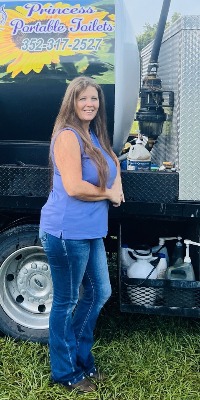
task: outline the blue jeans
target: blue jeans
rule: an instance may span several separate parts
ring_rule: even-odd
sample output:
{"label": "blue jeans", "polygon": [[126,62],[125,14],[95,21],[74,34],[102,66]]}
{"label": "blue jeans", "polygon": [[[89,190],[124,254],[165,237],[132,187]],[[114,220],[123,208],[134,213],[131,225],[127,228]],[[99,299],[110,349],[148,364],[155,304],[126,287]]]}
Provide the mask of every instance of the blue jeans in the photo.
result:
{"label": "blue jeans", "polygon": [[52,379],[57,382],[68,384],[76,383],[95,370],[94,358],[91,351],[93,343],[93,332],[95,327],[96,321],[101,309],[111,294],[111,287],[109,277],[106,254],[102,238],[96,239],[76,240],[57,238],[44,232],[40,232],[40,238],[50,266],[53,284],[53,300],[49,323],[49,342]]}

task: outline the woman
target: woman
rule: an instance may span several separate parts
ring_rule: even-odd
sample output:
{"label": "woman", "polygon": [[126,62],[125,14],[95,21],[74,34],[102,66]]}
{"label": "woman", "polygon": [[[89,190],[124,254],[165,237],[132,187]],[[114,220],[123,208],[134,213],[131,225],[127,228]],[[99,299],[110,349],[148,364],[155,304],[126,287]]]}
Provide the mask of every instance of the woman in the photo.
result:
{"label": "woman", "polygon": [[[104,96],[101,88],[93,79],[85,77],[74,78],[67,88],[53,131],[50,150],[50,155],[54,169],[53,182],[53,187],[48,199],[41,211],[40,232],[40,237],[50,265],[54,292],[49,324],[49,340],[52,381],[66,386],[69,390],[76,389],[81,393],[90,392],[96,389],[95,380],[100,380],[102,376],[96,367],[91,349],[93,344],[93,332],[99,312],[111,294],[111,288],[110,284],[105,250],[102,238],[107,235],[108,205],[109,201],[118,207],[123,199],[119,165],[117,158],[111,149],[106,130]],[[84,292],[79,297],[79,291],[81,284]]]}

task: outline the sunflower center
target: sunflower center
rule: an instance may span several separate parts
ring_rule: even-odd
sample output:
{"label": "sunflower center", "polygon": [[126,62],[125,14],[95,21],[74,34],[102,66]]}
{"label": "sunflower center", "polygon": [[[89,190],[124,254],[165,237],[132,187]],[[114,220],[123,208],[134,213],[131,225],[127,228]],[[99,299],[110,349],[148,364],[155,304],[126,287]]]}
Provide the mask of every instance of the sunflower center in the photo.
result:
{"label": "sunflower center", "polygon": [[[42,20],[44,21],[39,20],[34,23],[34,30],[32,23],[28,23],[24,25],[23,29],[18,30],[16,34],[12,36],[12,40],[19,49],[30,52],[31,53],[35,53],[53,50],[53,49],[57,50],[61,50],[63,47],[64,39],[66,42],[68,35],[68,29],[65,25],[65,31],[63,32],[59,31],[58,26],[56,26],[56,20]],[[49,21],[52,23],[51,29],[48,27]]]}

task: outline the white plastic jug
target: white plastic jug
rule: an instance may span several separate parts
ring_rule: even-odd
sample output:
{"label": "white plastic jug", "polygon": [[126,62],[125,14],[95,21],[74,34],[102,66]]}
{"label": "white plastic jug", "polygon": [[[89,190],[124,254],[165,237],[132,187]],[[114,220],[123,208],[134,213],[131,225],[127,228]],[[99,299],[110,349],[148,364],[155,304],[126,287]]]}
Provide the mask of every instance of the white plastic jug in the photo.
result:
{"label": "white plastic jug", "polygon": [[166,255],[162,253],[159,254],[159,259],[160,259],[156,269],[157,271],[157,279],[165,279],[166,277],[167,263],[166,259]]}
{"label": "white plastic jug", "polygon": [[[171,266],[167,269],[166,278],[169,280],[192,281],[195,281],[195,276],[194,271],[189,254],[189,245],[191,244],[195,245],[200,246],[200,244],[186,239],[183,241],[186,245],[186,254],[183,263],[178,263],[173,266]],[[166,296],[167,305],[171,307],[189,307],[191,308],[195,306],[195,296],[194,291],[187,290],[184,296],[180,291],[176,291],[173,296],[174,297],[170,296],[168,292],[166,292]]]}
{"label": "white plastic jug", "polygon": [[127,276],[130,278],[137,278],[146,279],[150,273],[152,274],[148,277],[151,279],[156,279],[157,275],[156,270],[151,263],[151,261],[155,261],[158,257],[153,257],[151,251],[152,250],[133,250],[133,255],[136,259],[136,261],[129,266],[127,270]]}
{"label": "white plastic jug", "polygon": [[[137,260],[131,266],[127,268],[127,276],[130,278],[151,279],[157,279],[157,273],[156,268],[150,263],[158,258],[156,257],[152,257],[152,254],[149,250],[148,255],[146,251],[139,250],[134,250],[133,254]],[[127,292],[132,303],[136,305],[154,305],[156,298],[156,289],[151,287],[142,287],[142,285],[136,285],[132,286],[130,284],[127,288]]]}
{"label": "white plastic jug", "polygon": [[142,140],[138,138],[136,141],[136,144],[131,146],[128,153],[127,162],[127,169],[130,170],[149,170],[151,165],[151,155],[149,151],[147,150],[143,144]]}
{"label": "white plastic jug", "polygon": [[132,253],[135,251],[127,246],[129,245],[123,244],[122,245],[120,251],[121,270],[122,275],[126,276],[127,274],[127,268],[131,266],[134,262],[134,259],[131,257],[130,253],[134,254]]}

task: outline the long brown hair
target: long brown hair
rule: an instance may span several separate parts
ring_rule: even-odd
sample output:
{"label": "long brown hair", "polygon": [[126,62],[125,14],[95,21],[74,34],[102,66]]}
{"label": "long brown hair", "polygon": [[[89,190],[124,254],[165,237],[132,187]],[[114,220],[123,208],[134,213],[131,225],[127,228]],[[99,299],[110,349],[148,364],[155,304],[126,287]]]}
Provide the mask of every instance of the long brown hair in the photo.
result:
{"label": "long brown hair", "polygon": [[106,122],[105,100],[103,92],[100,86],[90,77],[81,76],[71,81],[66,90],[58,115],[56,119],[53,131],[52,138],[56,133],[64,128],[71,128],[76,130],[82,139],[85,151],[91,159],[95,162],[99,177],[99,185],[103,191],[104,188],[105,190],[108,172],[108,168],[106,160],[99,149],[94,146],[89,138],[85,134],[81,124],[81,122],[76,113],[76,101],[81,92],[87,89],[88,86],[92,86],[97,90],[99,99],[99,108],[95,118],[90,122],[90,127],[95,133],[102,147],[111,157],[115,161],[111,148],[107,131]]}

